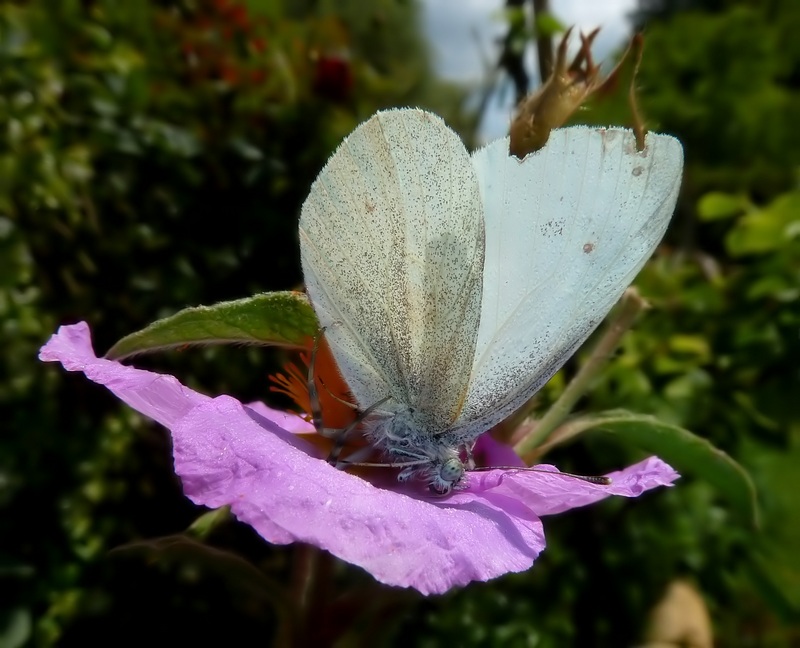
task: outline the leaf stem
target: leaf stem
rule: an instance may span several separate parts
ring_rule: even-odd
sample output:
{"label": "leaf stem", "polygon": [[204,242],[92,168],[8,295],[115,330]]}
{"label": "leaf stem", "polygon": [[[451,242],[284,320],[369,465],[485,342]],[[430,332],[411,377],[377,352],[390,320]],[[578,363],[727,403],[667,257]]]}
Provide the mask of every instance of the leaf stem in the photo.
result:
{"label": "leaf stem", "polygon": [[317,565],[319,561],[319,550],[315,547],[302,543],[297,543],[294,548],[292,559],[291,592],[292,608],[294,623],[292,640],[294,645],[306,645],[306,641],[310,628],[310,614],[314,598],[313,594],[316,582]]}
{"label": "leaf stem", "polygon": [[582,365],[577,373],[557,400],[531,430],[515,444],[514,449],[520,457],[526,455],[546,441],[551,434],[567,417],[577,402],[582,396],[607,362],[618,345],[622,337],[632,325],[639,313],[646,307],[647,303],[634,288],[628,288],[621,299],[619,310],[594,348],[586,363]]}

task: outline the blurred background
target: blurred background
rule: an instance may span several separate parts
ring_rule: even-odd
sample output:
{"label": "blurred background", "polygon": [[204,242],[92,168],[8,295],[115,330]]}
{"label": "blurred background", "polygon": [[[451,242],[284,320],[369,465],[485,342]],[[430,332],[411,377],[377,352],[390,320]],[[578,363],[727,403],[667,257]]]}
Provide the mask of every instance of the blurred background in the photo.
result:
{"label": "blurred background", "polygon": [[[37,350],[61,322],[90,321],[99,353],[123,336],[181,308],[300,286],[297,214],[311,183],[340,139],[379,108],[412,105],[439,112],[470,146],[504,134],[517,92],[538,85],[537,43],[558,37],[559,25],[605,26],[594,52],[611,66],[633,30],[644,29],[645,53],[637,85],[648,126],[678,136],[686,148],[686,174],[677,212],[664,244],[636,282],[653,307],[640,319],[580,409],[594,411],[617,407],[659,416],[707,438],[742,463],[758,487],[762,518],[758,531],[728,508],[723,496],[698,477],[631,501],[614,500],[545,521],[549,546],[532,570],[431,599],[379,586],[360,570],[331,560],[319,645],[338,645],[635,646],[652,636],[652,610],[668,591],[688,591],[675,610],[681,620],[709,613],[718,646],[800,646],[800,201],[800,4],[793,0],[649,0],[610,2],[552,0],[548,3],[519,0],[294,0],[37,0],[0,3],[0,630],[0,646],[139,645],[146,641],[272,645],[283,619],[282,593],[296,548],[268,546],[249,527],[229,521],[200,542],[181,533],[202,513],[184,498],[173,472],[167,433],[82,377],[36,362]],[[270,349],[216,347],[150,355],[136,364],[170,373],[203,392],[270,400],[268,376],[286,358]],[[596,474],[641,457],[608,439],[586,439],[547,457],[564,468]],[[574,115],[577,122],[627,125],[630,119],[623,91]],[[542,391],[542,405],[556,397],[575,366],[574,361]]]}

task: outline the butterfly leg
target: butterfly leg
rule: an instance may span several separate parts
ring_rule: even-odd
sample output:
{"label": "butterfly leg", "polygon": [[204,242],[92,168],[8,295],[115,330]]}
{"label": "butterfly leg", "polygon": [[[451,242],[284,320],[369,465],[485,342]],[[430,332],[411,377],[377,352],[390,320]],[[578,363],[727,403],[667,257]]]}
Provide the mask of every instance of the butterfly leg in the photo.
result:
{"label": "butterfly leg", "polygon": [[[321,327],[315,337],[308,368],[307,384],[312,420],[312,422],[318,434],[329,437],[324,428],[321,403],[314,375],[317,356],[319,348],[319,342],[325,331],[325,327]],[[328,457],[327,462],[334,466],[338,463],[338,458],[342,450],[347,435],[352,425],[344,429],[339,431],[336,437],[335,444]]]}
{"label": "butterfly leg", "polygon": [[475,468],[476,464],[473,453],[474,443],[469,445],[465,444],[463,447],[463,452],[466,459],[464,466],[467,471],[473,470]]}
{"label": "butterfly leg", "polygon": [[390,395],[373,404],[365,410],[350,424],[340,433],[326,461],[335,466],[338,464],[340,455],[344,447],[345,442],[350,433],[368,416],[378,408],[390,399]]}
{"label": "butterfly leg", "polygon": [[308,368],[307,387],[309,398],[312,422],[317,432],[322,435],[324,429],[321,404],[318,391],[314,377],[314,372],[319,345],[319,341],[325,331],[325,327],[321,327],[315,337],[309,364]]}

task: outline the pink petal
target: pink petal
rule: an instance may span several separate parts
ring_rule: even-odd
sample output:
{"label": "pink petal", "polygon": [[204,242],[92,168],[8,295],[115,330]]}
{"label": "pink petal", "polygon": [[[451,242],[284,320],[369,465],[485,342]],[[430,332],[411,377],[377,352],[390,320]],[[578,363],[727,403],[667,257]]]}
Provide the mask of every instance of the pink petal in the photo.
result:
{"label": "pink petal", "polygon": [[188,389],[172,376],[131,368],[114,361],[97,358],[92,348],[89,327],[84,321],[74,325],[61,326],[58,331],[40,350],[39,359],[45,361],[60,361],[67,371],[81,371],[91,380],[105,386],[128,405],[165,426],[169,426],[184,416],[194,407],[206,401],[208,397]]}
{"label": "pink petal", "polygon": [[195,409],[173,429],[176,472],[182,477],[186,494],[194,501],[214,508],[229,503],[235,515],[255,528],[266,539],[277,544],[301,540],[327,550],[345,560],[364,567],[380,581],[394,585],[411,586],[426,594],[443,592],[456,585],[492,578],[507,572],[527,569],[545,545],[540,521],[521,503],[503,507],[483,498],[460,493],[458,501],[420,499],[376,487],[293,448],[258,425],[234,398],[221,396]]}
{"label": "pink petal", "polygon": [[541,522],[525,503],[501,493],[479,494],[465,491],[447,499],[422,499],[378,488],[355,476],[343,472],[312,456],[313,447],[275,423],[268,408],[247,407],[227,395],[212,399],[188,389],[172,377],[128,367],[112,361],[94,357],[87,324],[61,327],[40,352],[41,360],[59,361],[70,371],[83,371],[90,379],[110,388],[121,400],[172,429],[176,473],[181,477],[186,495],[196,503],[212,507],[230,504],[235,516],[254,527],[265,539],[277,544],[305,540],[363,568],[387,584],[413,587],[425,594],[445,592],[451,587],[528,569],[545,545]]}
{"label": "pink petal", "polygon": [[511,446],[500,442],[494,439],[488,432],[479,437],[473,449],[473,456],[477,466],[493,466],[502,467],[515,466],[524,467],[525,463],[516,453]]}
{"label": "pink petal", "polygon": [[310,434],[316,431],[313,424],[305,420],[301,417],[293,413],[275,409],[268,406],[264,403],[260,401],[254,401],[245,405],[262,416],[274,422],[281,428],[294,434]]}
{"label": "pink petal", "polygon": [[609,473],[610,485],[593,484],[565,476],[558,476],[558,469],[549,465],[536,466],[537,470],[545,470],[551,473],[520,470],[496,470],[469,474],[469,490],[485,494],[492,493],[501,494],[521,501],[539,516],[551,515],[593,503],[612,495],[636,497],[646,491],[659,486],[670,486],[680,475],[670,466],[657,457],[652,457],[620,471]]}
{"label": "pink petal", "polygon": [[[315,448],[293,433],[310,431],[310,425],[297,416],[274,410],[258,402],[246,407],[231,397],[208,398],[182,385],[174,378],[94,357],[87,324],[61,327],[40,352],[41,360],[60,361],[69,371],[83,371],[90,379],[104,385],[132,407],[171,428],[176,472],[181,477],[186,495],[198,504],[214,507],[230,504],[235,515],[273,543],[308,542],[362,567],[387,584],[413,587],[426,594],[444,592],[452,587],[529,568],[545,545],[540,517],[588,504],[614,494],[634,497],[647,489],[672,483],[678,473],[655,457],[612,475],[612,486],[599,486],[557,475],[518,470],[495,470],[469,474],[469,488],[444,499],[430,499],[376,487],[358,477],[337,470],[315,456]],[[490,464],[515,465],[511,450],[485,436],[478,447]]]}

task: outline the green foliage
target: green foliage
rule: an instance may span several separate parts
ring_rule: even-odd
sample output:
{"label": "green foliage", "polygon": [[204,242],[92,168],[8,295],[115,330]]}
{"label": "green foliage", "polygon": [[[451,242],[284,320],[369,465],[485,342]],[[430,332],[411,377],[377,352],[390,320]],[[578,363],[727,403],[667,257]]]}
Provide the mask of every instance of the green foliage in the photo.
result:
{"label": "green foliage", "polygon": [[208,306],[191,307],[152,323],[143,329],[122,338],[107,352],[106,357],[113,359],[120,359],[148,352],[197,344],[254,344],[302,347],[305,341],[316,334],[319,326],[314,313],[305,295],[295,292],[274,292]]}
{"label": "green foliage", "polygon": [[[445,115],[456,112],[464,93],[433,81],[416,26],[416,7],[400,2],[352,3],[347,13],[262,0],[244,4],[230,0],[117,1],[42,0],[0,5],[0,328],[0,414],[4,423],[0,446],[0,604],[0,642],[50,644],[93,636],[120,645],[129,609],[156,619],[175,614],[172,627],[184,626],[213,603],[220,628],[235,626],[241,600],[216,593],[220,573],[186,561],[156,561],[152,573],[141,569],[142,559],[104,560],[110,548],[136,540],[168,535],[188,526],[196,513],[175,482],[164,432],[118,405],[101,390],[35,361],[38,349],[60,322],[91,321],[100,352],[128,333],[190,305],[225,301],[300,284],[295,220],[310,185],[334,146],[359,122],[380,107],[401,104],[424,105]],[[276,368],[276,353],[217,347],[158,357],[159,367],[210,393],[229,392],[249,399],[268,396],[267,373]],[[229,540],[253,561],[266,560],[282,575],[286,560],[241,528]],[[269,615],[253,613],[241,627],[242,636],[271,636]],[[130,642],[142,628],[130,623]]]}
{"label": "green foliage", "polygon": [[[800,282],[800,246],[794,232],[800,223],[796,191],[791,189],[760,207],[739,195],[715,193],[701,197],[698,206],[701,240],[722,240],[722,251],[713,255],[700,250],[667,249],[647,267],[636,283],[654,307],[625,338],[621,352],[584,404],[590,412],[618,404],[656,415],[661,421],[694,430],[739,460],[753,477],[763,513],[759,531],[749,532],[726,510],[719,495],[702,489],[687,475],[669,495],[680,500],[682,511],[658,521],[665,538],[653,540],[653,556],[641,566],[646,573],[655,568],[651,562],[669,556],[678,572],[692,574],[709,598],[721,645],[791,645],[794,625],[800,618],[800,598],[794,556],[800,520],[796,506],[790,505],[794,472],[788,466],[800,459],[796,448],[800,425],[796,403],[800,382],[794,359],[800,357],[800,310],[796,307]],[[688,521],[687,511],[704,512],[706,517],[695,519],[695,530],[684,529],[685,553],[673,552],[672,541]],[[704,481],[712,475],[702,474],[695,478]],[[593,443],[594,452],[607,452]]]}
{"label": "green foliage", "polygon": [[[800,618],[800,590],[794,556],[800,519],[789,501],[794,490],[791,464],[799,459],[796,448],[800,424],[796,402],[800,387],[795,358],[800,357],[800,287],[800,203],[796,183],[800,152],[795,117],[800,107],[800,55],[794,34],[800,21],[800,8],[794,3],[734,3],[719,13],[674,13],[662,23],[651,19],[645,33],[645,53],[638,85],[648,126],[679,136],[686,149],[687,165],[681,201],[666,245],[636,281],[653,308],[624,339],[622,350],[584,405],[590,411],[621,405],[699,433],[740,461],[753,477],[763,513],[760,532],[746,533],[709,492],[704,494],[709,509],[676,565],[700,582],[710,604],[720,645],[792,645]],[[625,123],[629,118],[623,95],[615,101],[595,104],[579,118],[601,123]],[[678,512],[675,519],[661,518],[665,541],[653,543],[654,556],[675,556],[668,546],[688,517]],[[699,510],[698,485],[684,481],[670,495],[680,499],[685,510]],[[725,522],[712,524],[712,515]]]}
{"label": "green foliage", "polygon": [[564,32],[566,28],[553,14],[546,12],[540,13],[535,16],[535,26],[536,34],[541,37],[551,37]]}
{"label": "green foliage", "polygon": [[[800,22],[800,11],[795,3],[744,3],[738,2],[725,11],[716,13],[677,12],[664,22],[649,21],[645,31],[645,51],[637,82],[646,125],[656,131],[679,134],[685,146],[687,169],[684,196],[692,200],[709,191],[724,191],[754,196],[761,200],[767,199],[784,189],[793,181],[796,166],[800,163],[800,133],[795,124],[800,105],[797,77],[800,66],[800,55],[796,35]],[[599,103],[577,117],[578,121],[603,124],[629,122],[625,93],[620,91],[617,98],[606,105]]]}
{"label": "green foliage", "polygon": [[589,433],[609,433],[621,443],[659,457],[668,463],[685,476],[695,476],[714,486],[722,497],[726,498],[741,516],[741,520],[755,529],[759,528],[759,516],[755,490],[752,481],[746,471],[726,453],[714,447],[709,441],[675,425],[666,424],[653,417],[617,410],[582,416],[577,418],[560,428],[561,435],[566,438]]}
{"label": "green foliage", "polygon": [[[100,349],[159,318],[197,315],[191,307],[296,287],[300,279],[295,231],[299,205],[330,151],[352,127],[382,105],[420,105],[436,110],[456,126],[471,122],[457,110],[462,94],[433,80],[411,2],[385,0],[375,2],[183,1],[44,0],[0,6],[0,346],[0,415],[5,423],[0,449],[0,643],[137,645],[158,625],[181,643],[244,643],[256,635],[268,643],[285,623],[285,603],[271,586],[289,578],[289,551],[269,547],[250,530],[215,512],[191,528],[198,514],[174,482],[165,435],[90,383],[35,362],[36,350],[59,323],[89,319]],[[502,646],[635,645],[652,605],[675,575],[691,576],[708,598],[720,645],[793,645],[800,616],[796,468],[800,456],[799,377],[800,197],[796,184],[800,153],[797,129],[800,7],[787,3],[723,2],[717,14],[674,12],[667,21],[650,20],[640,78],[643,108],[650,125],[679,136],[687,150],[684,194],[667,244],[637,280],[654,309],[642,318],[580,408],[593,413],[620,407],[657,417],[661,425],[689,429],[735,458],[753,475],[763,516],[761,532],[752,532],[701,475],[635,501],[617,500],[546,521],[548,548],[531,571],[428,600],[395,594],[341,564],[324,568],[336,593],[337,623],[363,615],[375,644]],[[203,348],[146,359],[209,393],[230,392],[244,399],[267,397],[266,377],[277,357],[256,348]],[[602,473],[642,457],[641,451],[598,434],[547,456],[567,471]],[[579,121],[627,123],[623,96],[580,113]],[[559,375],[539,396],[543,405],[557,397],[570,370]]]}
{"label": "green foliage", "polygon": [[[654,415],[661,424],[692,430],[740,462],[754,480],[762,515],[760,529],[754,532],[733,512],[722,493],[704,483],[710,475],[685,475],[674,488],[638,502],[613,502],[546,521],[548,547],[531,572],[448,596],[442,603],[430,603],[423,633],[435,636],[430,646],[456,636],[462,645],[610,646],[637,645],[649,610],[670,580],[680,576],[696,582],[709,605],[718,646],[795,646],[800,619],[797,553],[800,512],[795,501],[800,419],[798,412],[800,340],[800,210],[796,181],[800,158],[796,117],[800,112],[798,3],[714,3],[717,13],[671,11],[665,20],[650,19],[645,32],[645,52],[637,85],[648,127],[678,136],[686,148],[687,164],[681,200],[666,243],[636,281],[652,308],[623,339],[622,348],[582,404],[583,411],[598,412],[617,407]],[[596,434],[545,457],[565,470],[595,474],[642,456]],[[617,97],[593,104],[572,119],[580,123],[630,124],[625,89]],[[569,375],[569,367],[539,393],[542,408],[559,396]],[[421,629],[411,621],[403,629],[406,641]]]}

